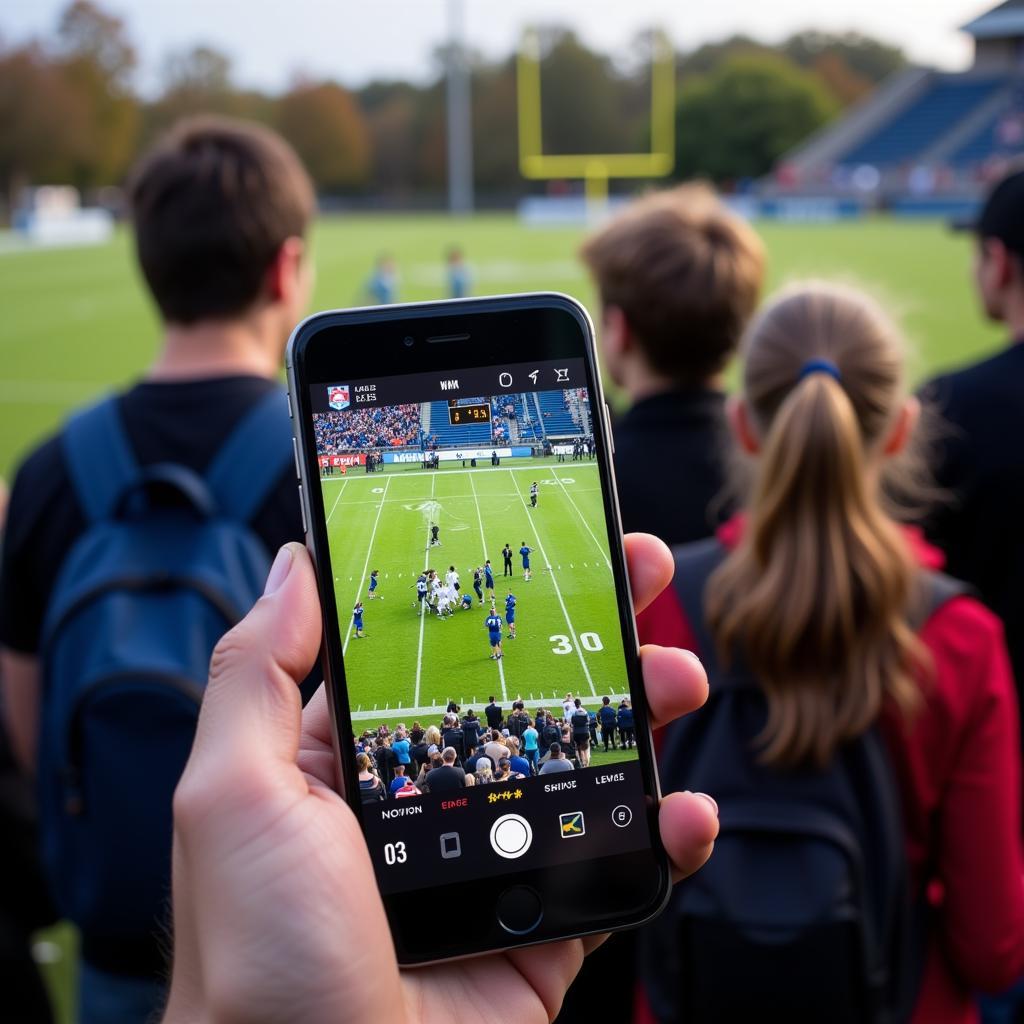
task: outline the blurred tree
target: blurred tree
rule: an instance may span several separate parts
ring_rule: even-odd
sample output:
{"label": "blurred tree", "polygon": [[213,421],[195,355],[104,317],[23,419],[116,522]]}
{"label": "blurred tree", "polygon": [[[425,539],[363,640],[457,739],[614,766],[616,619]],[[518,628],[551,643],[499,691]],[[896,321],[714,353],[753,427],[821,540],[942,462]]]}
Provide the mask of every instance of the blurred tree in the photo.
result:
{"label": "blurred tree", "polygon": [[82,100],[36,46],[29,46],[0,54],[0,195],[11,208],[21,188],[32,183],[59,183],[72,180],[72,164],[86,147]]}
{"label": "blurred tree", "polygon": [[551,27],[541,30],[541,116],[544,153],[568,153],[632,152],[636,147],[636,125],[627,123],[622,115],[626,102],[623,76],[609,58],[588,49],[570,29]]}
{"label": "blurred tree", "polygon": [[369,181],[370,163],[369,133],[362,114],[349,92],[336,83],[327,82],[318,84],[298,84],[281,98],[277,112],[277,127],[296,149],[317,185],[328,192],[362,188]]}
{"label": "blurred tree", "polygon": [[201,45],[190,50],[169,55],[163,65],[163,94],[144,110],[143,142],[147,144],[183,117],[209,113],[250,119],[268,123],[273,121],[275,100],[256,91],[239,91],[232,82],[230,57],[212,47]]}
{"label": "blurred tree", "polygon": [[891,74],[907,66],[906,56],[901,48],[853,31],[838,34],[809,30],[794,35],[781,44],[779,50],[802,67],[813,67],[825,56],[843,61],[852,74],[872,84],[877,84]]}
{"label": "blurred tree", "polygon": [[752,54],[729,57],[718,69],[705,76],[694,77],[682,87],[677,109],[677,151],[676,174],[682,177],[704,176],[720,182],[765,174],[782,154],[831,118],[839,108],[836,100],[817,78],[778,54]]}
{"label": "blurred tree", "polygon": [[524,190],[524,183],[519,173],[515,65],[514,59],[510,58],[498,63],[476,66],[472,79],[474,160],[476,185],[482,192],[517,193]]}
{"label": "blurred tree", "polygon": [[114,183],[124,174],[135,154],[139,138],[140,112],[138,103],[131,90],[131,80],[136,64],[136,56],[121,19],[104,12],[90,0],[74,0],[61,17],[58,29],[58,63],[66,80],[82,102],[84,129],[88,143],[74,161],[73,179],[80,187]]}

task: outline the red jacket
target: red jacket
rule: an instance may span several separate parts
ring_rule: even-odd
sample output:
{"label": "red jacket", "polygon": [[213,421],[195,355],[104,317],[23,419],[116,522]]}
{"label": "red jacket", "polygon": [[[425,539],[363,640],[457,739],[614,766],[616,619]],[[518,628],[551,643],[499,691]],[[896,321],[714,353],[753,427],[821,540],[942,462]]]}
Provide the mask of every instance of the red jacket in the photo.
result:
{"label": "red jacket", "polygon": [[[901,789],[909,863],[918,880],[926,880],[936,913],[914,1024],[972,1024],[979,1019],[971,992],[1003,990],[1024,974],[1024,852],[1021,841],[1021,770],[1016,698],[1000,620],[976,600],[961,595],[939,608],[919,634],[934,658],[935,675],[925,688],[925,708],[908,724],[894,708],[884,712],[881,724]],[[671,586],[638,618],[641,642],[695,649],[695,639]],[[907,530],[908,539],[923,567],[939,568],[943,555],[926,544],[917,531]],[[719,539],[730,549],[738,542],[743,523],[735,518],[719,530]],[[652,1020],[642,998],[638,1021]]]}

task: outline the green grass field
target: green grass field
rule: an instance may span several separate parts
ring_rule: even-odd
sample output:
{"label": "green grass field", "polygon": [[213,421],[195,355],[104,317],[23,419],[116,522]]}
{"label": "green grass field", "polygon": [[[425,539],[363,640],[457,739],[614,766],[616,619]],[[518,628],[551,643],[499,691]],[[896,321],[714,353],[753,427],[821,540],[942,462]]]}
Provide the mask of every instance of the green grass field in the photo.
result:
{"label": "green grass field", "polygon": [[[159,345],[159,326],[135,266],[128,234],[122,230],[109,244],[97,248],[0,252],[0,476],[10,477],[21,457],[75,406],[141,375]],[[899,317],[913,346],[913,377],[963,362],[999,345],[1002,336],[978,312],[970,282],[971,242],[966,236],[953,234],[941,223],[875,219],[861,224],[759,224],[769,259],[769,290],[799,277],[823,276],[861,284],[879,296]],[[333,216],[319,220],[312,239],[318,278],[311,308],[334,308],[356,303],[375,256],[384,250],[396,256],[401,274],[400,298],[407,301],[443,297],[442,255],[455,242],[466,249],[478,295],[552,288],[578,296],[597,317],[593,289],[575,257],[584,228],[525,228],[509,215],[484,215],[455,220],[441,216]],[[519,586],[521,639],[507,643],[506,690],[527,693],[560,688],[562,676],[576,674],[571,689],[583,689],[578,655],[553,656],[548,636],[567,633],[550,578],[540,571],[531,584]],[[477,564],[487,543],[492,559],[506,539],[516,545],[528,522],[525,510],[517,512],[511,496],[515,474],[472,477],[489,494],[474,533],[472,498],[464,497],[465,478],[440,472],[433,477],[437,500],[470,525],[464,530],[444,529],[444,555],[459,553],[459,566]],[[420,678],[421,699],[441,700],[449,690],[473,698],[501,688],[494,663],[486,659],[486,637],[476,609],[464,619],[424,623],[424,650],[454,661]],[[390,486],[381,516],[386,532],[395,519],[395,543],[379,567],[406,573],[420,567],[416,530],[426,531],[415,513],[407,513],[413,544],[407,550],[400,506],[429,500],[430,478],[412,473],[350,482],[344,519],[350,531],[381,504],[371,492],[363,506],[354,501],[359,489]],[[581,592],[599,555],[595,547],[582,572],[564,570],[582,556],[564,551],[561,524],[576,515],[558,486],[544,487],[539,528],[547,553],[563,560],[559,585],[572,590],[571,616],[577,630],[594,630],[605,640],[614,634]],[[365,615],[368,637],[353,655],[358,660],[388,659],[386,637],[394,630],[419,630],[412,609],[389,577],[383,586],[384,606],[375,602]],[[67,928],[52,932],[65,956],[46,967],[62,1022],[71,1021],[73,969]],[[337,568],[340,608],[349,612],[367,550],[346,542],[353,564]],[[588,500],[584,472],[573,470],[572,496],[582,510]],[[403,695],[416,683],[407,666],[394,666]],[[587,653],[584,660],[599,674],[599,655]],[[547,682],[554,670],[560,682]]]}
{"label": "green grass field", "polygon": [[[508,709],[512,700],[522,698],[532,711],[539,705],[558,708],[567,691],[581,698],[587,708],[596,710],[600,697],[628,695],[596,463],[509,459],[499,468],[425,470],[393,466],[373,475],[355,471],[321,480],[354,725],[359,730],[383,724],[438,724],[450,700],[480,713],[492,694]],[[511,590],[516,596],[517,639],[503,639],[503,659],[492,660],[485,620],[489,602],[482,609],[472,591],[472,571],[488,557],[495,567],[497,609],[503,616],[505,595]],[[453,564],[460,574],[463,592],[473,596],[474,606],[444,619],[418,613],[414,584],[421,570],[432,567],[442,575]],[[503,577],[500,550],[507,541],[517,553],[524,540],[531,549],[532,580],[524,580],[518,553],[512,578]],[[351,627],[351,611],[357,599],[364,601],[364,638],[357,638]],[[367,599],[369,572],[380,570],[375,599]],[[428,547],[430,522],[440,525],[440,547]],[[537,508],[529,508],[529,487],[535,479],[541,487]]]}
{"label": "green grass field", "polygon": [[[0,348],[3,370],[0,380],[0,475],[10,476],[19,458],[77,404],[140,375],[156,350],[160,330],[134,264],[128,235],[121,231],[110,244],[94,248],[0,253]],[[829,225],[759,224],[769,255],[769,288],[798,277],[816,275],[860,282],[875,291],[900,315],[916,352],[914,376],[960,362],[998,345],[999,331],[983,323],[970,289],[970,240],[937,222],[878,221]],[[474,272],[474,290],[480,294],[555,288],[578,296],[596,314],[593,291],[575,256],[583,228],[525,228],[511,216],[484,215],[458,220],[437,216],[324,217],[312,236],[318,274],[313,308],[340,307],[360,301],[360,291],[377,252],[393,252],[399,265],[403,301],[443,296],[442,256],[446,247],[457,242],[465,248]]]}

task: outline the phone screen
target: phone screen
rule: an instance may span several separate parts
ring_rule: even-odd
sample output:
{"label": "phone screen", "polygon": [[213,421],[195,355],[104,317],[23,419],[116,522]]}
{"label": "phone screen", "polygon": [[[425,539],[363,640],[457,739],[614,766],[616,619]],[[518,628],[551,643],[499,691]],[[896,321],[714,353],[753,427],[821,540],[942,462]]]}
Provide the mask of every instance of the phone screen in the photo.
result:
{"label": "phone screen", "polygon": [[341,736],[342,754],[355,762],[364,830],[383,893],[390,894],[650,849],[651,843],[626,647],[633,644],[628,596],[615,578],[619,542],[610,535],[599,404],[583,357],[316,383],[308,393],[320,480],[309,489],[321,506],[328,550],[319,557],[333,584],[352,736]]}

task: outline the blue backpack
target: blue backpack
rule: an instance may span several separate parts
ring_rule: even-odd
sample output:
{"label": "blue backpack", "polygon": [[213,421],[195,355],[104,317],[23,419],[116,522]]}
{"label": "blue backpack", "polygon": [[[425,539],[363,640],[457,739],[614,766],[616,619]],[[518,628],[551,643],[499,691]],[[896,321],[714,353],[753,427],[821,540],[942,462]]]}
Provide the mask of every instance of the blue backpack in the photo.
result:
{"label": "blue backpack", "polygon": [[[640,965],[653,1012],[660,1024],[782,1020],[790,1024],[896,1024],[910,1019],[923,968],[927,920],[924,894],[911,892],[896,785],[881,736],[875,728],[840,749],[826,768],[783,769],[759,763],[755,741],[766,721],[767,707],[763,691],[738,657],[724,670],[704,623],[703,596],[708,578],[724,559],[726,550],[714,539],[677,548],[674,585],[709,676],[710,692],[706,707],[668,728],[660,759],[664,791],[697,790],[711,794],[719,804],[720,834],[708,864],[676,886],[666,912],[643,932]],[[945,602],[969,588],[940,574],[922,573],[925,595],[919,626]]]}
{"label": "blue backpack", "polygon": [[72,417],[62,435],[63,455],[87,526],[62,565],[45,618],[42,635],[43,687],[39,760],[40,826],[43,861],[60,914],[77,924],[85,936],[115,944],[159,933],[169,905],[173,792],[190,751],[213,646],[258,600],[269,568],[268,551],[248,525],[292,460],[286,396],[277,389],[245,416],[214,457],[204,477],[183,465],[167,463],[138,467],[115,398],[108,399]]}

